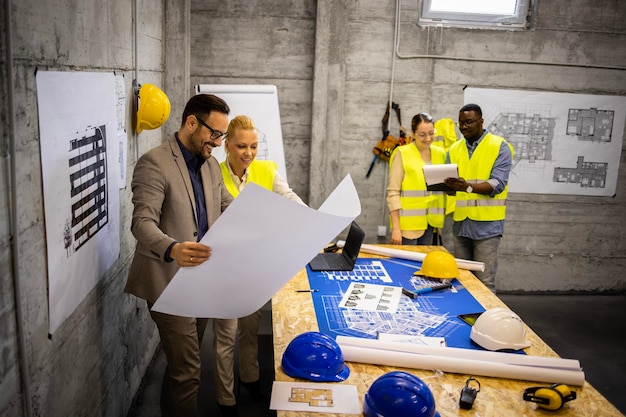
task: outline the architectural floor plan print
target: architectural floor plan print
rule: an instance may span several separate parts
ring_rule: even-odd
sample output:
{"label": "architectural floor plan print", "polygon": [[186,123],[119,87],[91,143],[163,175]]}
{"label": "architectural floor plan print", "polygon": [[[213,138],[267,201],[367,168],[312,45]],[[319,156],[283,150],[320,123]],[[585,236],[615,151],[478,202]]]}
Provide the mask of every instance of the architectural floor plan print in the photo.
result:
{"label": "architectural floor plan print", "polygon": [[553,182],[572,183],[577,184],[582,187],[603,188],[606,186],[606,177],[608,165],[607,163],[590,162],[584,162],[584,156],[579,156],[575,167],[573,168],[556,167],[554,170]]}
{"label": "architectural floor plan print", "polygon": [[417,303],[407,297],[401,297],[397,311],[392,314],[386,314],[381,312],[347,308],[339,308],[340,297],[330,295],[321,297],[327,317],[329,329],[347,336],[376,338],[379,333],[401,334],[411,336],[427,336],[444,334],[448,331],[453,331],[455,327],[464,325],[456,320],[449,321],[449,313],[439,313],[437,308],[425,296]]}
{"label": "architectural floor plan print", "polygon": [[514,162],[509,181],[510,192],[610,196],[615,195],[626,114],[626,97],[530,91],[465,88],[465,103],[477,103],[483,110],[484,127],[508,140],[514,146]]}
{"label": "architectural floor plan print", "polygon": [[95,128],[88,128],[85,133],[69,141],[70,148],[69,153],[69,173],[71,209],[71,235],[66,240],[66,247],[73,241],[75,252],[102,228],[108,223],[107,187],[106,126],[103,125]]}
{"label": "architectural floor plan print", "polygon": [[333,407],[333,401],[332,390],[328,389],[300,388],[295,387],[291,391],[291,396],[289,399],[290,402],[296,402],[305,403],[311,406],[322,407]]}
{"label": "architectural floor plan print", "polygon": [[615,112],[611,110],[600,110],[592,108],[590,109],[570,109],[567,124],[567,134],[575,137],[580,140],[602,142],[610,142],[611,140],[614,115]]}
{"label": "architectural floor plan print", "polygon": [[343,384],[334,383],[289,381],[273,381],[269,409],[276,410],[291,411],[295,414],[305,416],[326,415],[361,415],[362,409],[362,402],[359,398],[357,386],[348,382]]}
{"label": "architectural floor plan print", "polygon": [[[588,141],[600,143],[610,143],[612,139],[612,131],[614,115],[615,112],[611,110],[600,110],[592,108],[590,109],[570,109],[567,124],[567,135],[573,140],[584,141]],[[578,184],[580,187],[605,188],[608,168],[608,162],[603,162],[585,161],[585,157],[581,154],[577,159],[576,163],[574,167],[555,167],[554,172],[553,181],[557,182]]]}
{"label": "architectural floor plan print", "polygon": [[549,161],[552,157],[552,141],[554,137],[554,119],[547,114],[545,115],[531,110],[528,114],[525,112],[504,112],[497,115],[495,120],[486,127],[494,134],[504,137],[513,145],[515,150],[514,157],[514,163],[524,160],[533,163],[540,161]]}
{"label": "architectural floor plan print", "polygon": [[36,75],[39,117],[40,155],[43,188],[48,276],[49,331],[52,335],[118,259],[120,251],[120,194],[119,189],[120,169],[116,132],[120,126],[115,109],[120,109],[117,92],[124,87],[116,86],[115,74],[106,72],[54,71],[39,70]]}
{"label": "architectural floor plan print", "polygon": [[[419,295],[414,300],[405,295],[400,296],[397,308],[389,311],[370,310],[344,307],[340,305],[345,295],[358,286],[378,285],[388,287],[401,287],[412,290],[422,286],[421,280],[412,274],[421,266],[419,262],[405,260],[358,258],[356,270],[343,273],[340,279],[333,273],[311,271],[307,265],[310,288],[315,290],[312,294],[318,324],[320,331],[333,337],[340,335],[365,338],[377,338],[379,334],[393,334],[410,336],[445,337],[447,346],[477,349],[469,339],[470,327],[461,320],[457,315],[481,312],[485,310],[458,281],[452,280],[452,288]],[[373,274],[365,278],[359,271],[376,269],[380,277]]]}

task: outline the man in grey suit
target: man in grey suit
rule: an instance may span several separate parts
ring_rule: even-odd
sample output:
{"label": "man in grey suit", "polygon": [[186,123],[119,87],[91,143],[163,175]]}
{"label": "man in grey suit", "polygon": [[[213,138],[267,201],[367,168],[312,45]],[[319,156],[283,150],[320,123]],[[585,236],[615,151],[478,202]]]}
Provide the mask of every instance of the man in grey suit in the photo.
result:
{"label": "man in grey suit", "polygon": [[[147,301],[148,307],[152,306],[180,267],[198,266],[210,258],[211,248],[199,242],[210,227],[231,202],[232,197],[225,187],[217,160],[211,157],[212,149],[220,146],[227,134],[229,106],[221,99],[212,95],[194,95],[187,103],[183,113],[181,126],[175,136],[140,157],[134,170],[132,186],[134,208],[131,229],[138,242],[125,290]],[[197,395],[200,382],[200,347],[207,319],[183,317],[149,311],[158,328],[167,362],[161,395],[161,408],[164,417],[184,417],[197,415]]]}

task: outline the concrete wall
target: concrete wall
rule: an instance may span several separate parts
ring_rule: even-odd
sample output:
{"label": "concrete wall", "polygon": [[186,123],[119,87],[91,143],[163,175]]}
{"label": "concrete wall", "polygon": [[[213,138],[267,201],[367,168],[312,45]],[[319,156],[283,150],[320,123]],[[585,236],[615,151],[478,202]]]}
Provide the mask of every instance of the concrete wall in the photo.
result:
{"label": "concrete wall", "polygon": [[[137,156],[161,142],[164,135],[162,130],[145,131],[137,138],[132,133],[130,113],[131,82],[135,78],[141,83],[152,83],[163,87],[167,67],[165,35],[168,24],[185,26],[170,20],[188,17],[189,3],[184,1],[155,2],[148,0],[71,1],[3,0],[0,13],[2,24],[0,64],[2,108],[0,155],[0,416],[122,416],[126,414],[159,341],[158,335],[143,303],[123,293],[127,271],[136,242],[130,232],[130,221],[132,212],[130,179]],[[46,244],[37,105],[36,72],[45,70],[66,71],[106,71],[124,75],[128,102],[127,128],[128,136],[128,181],[125,189],[120,190],[120,257],[97,285],[52,337],[48,337],[47,269]],[[188,76],[180,78],[177,90],[184,94],[185,89],[181,82],[188,81]],[[180,60],[189,59],[183,47],[178,54]],[[176,94],[172,94],[174,100],[182,101]]]}
{"label": "concrete wall", "polygon": [[[403,124],[409,127],[411,116],[425,110],[437,118],[458,116],[465,86],[615,95],[626,95],[626,49],[622,47],[626,38],[626,3],[618,1],[603,2],[558,0],[535,2],[531,30],[519,32],[484,30],[425,28],[417,26],[419,1],[401,0],[398,55],[393,59],[396,1],[360,0],[280,2],[266,0],[247,2],[192,1],[191,83],[272,83],[278,86],[290,185],[314,207],[318,207],[341,179],[350,172],[361,198],[362,213],[358,220],[366,230],[368,242],[387,242],[389,237],[377,238],[377,225],[389,225],[384,198],[386,164],[378,162],[369,178],[364,178],[372,158],[371,149],[379,137],[385,106],[390,97],[401,106]],[[505,234],[501,247],[498,291],[623,291],[626,287],[626,276],[620,273],[626,266],[625,221],[620,214],[624,213],[626,172],[622,154],[617,194],[615,198],[511,193]],[[451,250],[450,220],[443,239]],[[399,126],[392,112],[392,132]]]}
{"label": "concrete wall", "polygon": [[308,201],[311,134],[311,111],[314,57],[315,52],[316,8],[315,2],[299,0],[286,1],[263,0],[251,2],[235,1],[191,0],[191,85],[202,84],[277,84],[286,166],[290,185],[304,200]]}
{"label": "concrete wall", "polygon": [[[127,92],[131,96],[131,79],[163,86],[172,103],[172,115],[163,128],[134,137],[129,128],[128,171],[131,175],[137,157],[177,129],[183,106],[197,83],[268,83],[277,84],[290,185],[313,207],[318,207],[342,177],[350,173],[358,189],[363,209],[359,221],[367,231],[369,242],[377,242],[377,226],[387,222],[384,206],[385,164],[377,164],[368,180],[364,177],[372,157],[371,149],[380,135],[380,121],[390,94],[401,106],[405,126],[415,112],[429,111],[436,117],[456,117],[465,86],[624,95],[626,91],[626,27],[626,3],[619,1],[565,0],[539,1],[531,31],[511,32],[421,28],[416,25],[418,2],[402,1],[399,45],[403,56],[435,55],[440,57],[393,58],[396,1],[388,0],[287,1],[147,0],[67,1],[1,0],[0,19],[6,29],[0,33],[0,120],[0,416],[124,416],[159,340],[143,304],[122,292],[135,241],[129,231],[132,208],[130,186],[120,191],[121,256],[112,268],[52,338],[48,338],[47,274],[35,70],[112,71],[125,76]],[[617,195],[613,198],[512,194],[502,249],[498,289],[512,291],[625,291],[625,225],[626,159],[622,153]]]}

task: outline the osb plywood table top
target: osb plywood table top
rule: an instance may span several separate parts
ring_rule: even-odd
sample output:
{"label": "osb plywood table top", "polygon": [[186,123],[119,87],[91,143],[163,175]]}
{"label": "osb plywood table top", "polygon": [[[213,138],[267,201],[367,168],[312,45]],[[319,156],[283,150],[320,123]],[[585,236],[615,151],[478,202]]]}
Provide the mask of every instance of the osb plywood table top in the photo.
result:
{"label": "osb plywood table top", "polygon": [[[471,410],[460,409],[459,404],[460,393],[469,375],[449,373],[433,370],[412,369],[347,362],[351,372],[349,378],[341,384],[357,385],[360,405],[368,388],[380,376],[388,372],[399,370],[410,372],[424,380],[430,387],[435,398],[437,410],[442,417],[454,416],[491,417],[518,416],[573,416],[614,417],[623,415],[594,388],[586,382],[582,387],[570,387],[577,393],[577,399],[566,403],[561,410],[551,411],[537,408],[536,404],[522,400],[524,389],[533,386],[545,386],[550,384],[540,382],[513,380],[482,376],[473,376],[480,381],[481,387]],[[318,330],[313,301],[310,293],[295,291],[310,288],[305,268],[286,284],[272,299],[273,333],[276,381],[297,381],[283,373],[280,365],[283,353],[290,341],[303,332]],[[459,280],[486,309],[506,306],[497,296],[492,293],[472,274],[466,270],[462,270]],[[559,357],[532,329],[527,328],[527,337],[532,346],[525,350],[528,355],[548,357]],[[327,413],[306,413],[291,411],[278,411],[278,417],[293,417],[307,415],[319,417],[340,415]],[[428,252],[442,247],[416,246],[405,246],[401,249]],[[378,257],[361,252],[360,257]],[[400,248],[397,246],[379,245],[385,247]]]}

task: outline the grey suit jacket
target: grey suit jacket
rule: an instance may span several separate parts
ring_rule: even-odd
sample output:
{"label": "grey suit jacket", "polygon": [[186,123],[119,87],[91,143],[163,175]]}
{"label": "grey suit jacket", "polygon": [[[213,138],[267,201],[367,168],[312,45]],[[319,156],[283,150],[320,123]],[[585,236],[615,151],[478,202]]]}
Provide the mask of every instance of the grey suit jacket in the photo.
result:
{"label": "grey suit jacket", "polygon": [[[166,262],[164,258],[167,248],[174,242],[197,241],[198,231],[194,195],[191,181],[183,155],[175,138],[171,139],[141,156],[135,167],[132,181],[133,203],[134,207],[131,230],[137,241],[136,251],[131,265],[125,291],[144,299],[153,304],[176,273],[179,267],[176,262]],[[210,157],[201,169],[209,229],[233,199],[224,185],[219,165],[215,157]]]}

